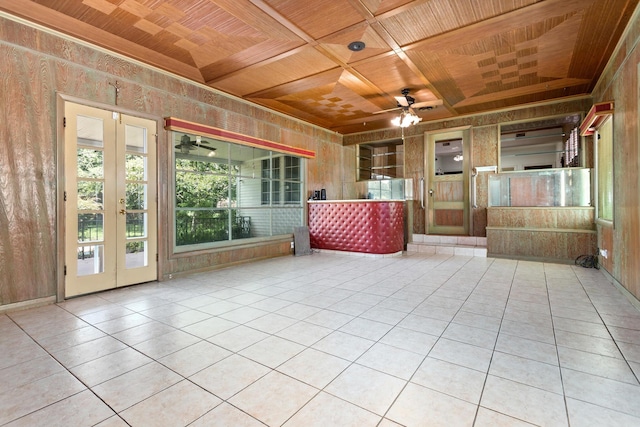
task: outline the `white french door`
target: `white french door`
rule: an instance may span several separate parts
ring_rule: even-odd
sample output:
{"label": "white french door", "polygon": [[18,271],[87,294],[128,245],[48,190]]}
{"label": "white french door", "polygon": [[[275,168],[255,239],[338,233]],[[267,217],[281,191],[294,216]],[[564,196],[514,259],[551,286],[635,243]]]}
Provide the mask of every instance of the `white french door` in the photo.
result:
{"label": "white french door", "polygon": [[157,230],[156,143],[157,123],[151,120],[125,115],[116,112],[65,102],[65,296],[69,297],[157,279]]}

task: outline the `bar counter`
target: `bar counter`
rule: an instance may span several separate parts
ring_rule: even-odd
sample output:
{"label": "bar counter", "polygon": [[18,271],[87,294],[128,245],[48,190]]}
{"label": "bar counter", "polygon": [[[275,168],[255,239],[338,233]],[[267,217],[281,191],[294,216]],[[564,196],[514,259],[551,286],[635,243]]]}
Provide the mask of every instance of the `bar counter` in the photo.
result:
{"label": "bar counter", "polygon": [[390,254],[400,252],[404,249],[404,200],[374,200],[363,199],[359,200],[308,200],[308,220],[311,248],[374,254]]}

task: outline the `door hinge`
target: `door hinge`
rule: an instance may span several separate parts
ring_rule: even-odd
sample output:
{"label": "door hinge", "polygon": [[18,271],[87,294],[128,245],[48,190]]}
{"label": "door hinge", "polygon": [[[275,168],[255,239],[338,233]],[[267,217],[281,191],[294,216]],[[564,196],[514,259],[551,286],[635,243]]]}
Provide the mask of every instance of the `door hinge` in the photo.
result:
{"label": "door hinge", "polygon": [[64,195],[63,199],[66,203],[67,199],[67,193],[68,192],[64,191]]}
{"label": "door hinge", "polygon": [[65,264],[64,269],[64,274],[66,277],[67,273],[67,267]]}
{"label": "door hinge", "polygon": [[67,128],[66,127],[66,117],[63,117],[63,127]]}
{"label": "door hinge", "polygon": [[159,255],[160,254],[156,253],[156,262],[160,261],[159,260]]}

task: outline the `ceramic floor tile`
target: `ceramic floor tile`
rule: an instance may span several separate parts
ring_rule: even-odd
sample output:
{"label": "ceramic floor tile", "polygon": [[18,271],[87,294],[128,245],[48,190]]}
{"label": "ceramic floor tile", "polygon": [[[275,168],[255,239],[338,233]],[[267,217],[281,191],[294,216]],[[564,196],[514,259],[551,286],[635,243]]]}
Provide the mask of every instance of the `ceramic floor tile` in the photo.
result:
{"label": "ceramic floor tile", "polygon": [[[473,425],[477,405],[469,403],[464,401],[415,384],[409,383],[394,403],[385,417],[404,426],[455,427],[467,427]],[[430,402],[426,406],[424,402]]]}
{"label": "ceramic floor tile", "polygon": [[443,338],[457,341],[492,350],[494,349],[498,333],[492,331],[454,323],[450,323],[442,335]]}
{"label": "ceramic floor tile", "polygon": [[640,417],[640,387],[636,385],[620,382],[589,374],[568,369],[562,369],[562,373],[565,395],[569,397],[637,417]]}
{"label": "ceramic floor tile", "polygon": [[273,369],[290,359],[305,349],[306,347],[298,343],[274,336],[270,336],[246,348],[238,353],[239,354]]}
{"label": "ceramic floor tile", "polygon": [[41,339],[37,343],[49,352],[54,352],[71,347],[106,336],[106,334],[100,330],[92,326],[88,326],[58,335],[56,335]]}
{"label": "ceramic floor tile", "polygon": [[388,324],[367,319],[356,318],[351,321],[340,328],[340,331],[370,340],[376,341],[380,339],[394,327]]}
{"label": "ceramic floor tile", "polygon": [[67,372],[63,371],[26,384],[6,392],[0,395],[0,425],[4,424],[22,417],[82,391],[86,389],[77,379]]}
{"label": "ceramic floor tile", "polygon": [[107,308],[102,310],[96,311],[78,316],[85,321],[90,324],[94,324],[103,322],[111,320],[122,317],[128,315],[133,314],[134,312],[122,306],[116,305],[112,305]]}
{"label": "ceramic floor tile", "polygon": [[400,379],[366,367],[355,364],[350,366],[325,388],[324,391],[370,411],[374,413],[383,416],[406,384],[406,381]]}
{"label": "ceramic floor tile", "polygon": [[121,417],[125,419],[131,426],[185,426],[196,420],[222,402],[219,398],[188,381],[185,380],[167,388],[120,413]]}
{"label": "ceramic floor tile", "polygon": [[117,415],[115,415],[100,423],[95,425],[95,427],[130,427],[122,418]]}
{"label": "ceramic floor tile", "polygon": [[86,385],[91,387],[152,362],[153,360],[139,352],[131,348],[124,348],[124,349],[74,367],[70,369],[72,373]]}
{"label": "ceramic floor tile", "polygon": [[273,371],[260,379],[231,398],[228,402],[268,425],[281,425],[317,394],[318,390],[308,385],[277,372]]}
{"label": "ceramic floor tile", "polygon": [[438,338],[432,335],[400,327],[395,327],[381,338],[379,342],[426,356],[437,340]]}
{"label": "ceramic floor tile", "polygon": [[246,323],[246,326],[269,334],[273,334],[278,332],[298,322],[296,320],[288,317],[273,313],[269,313],[261,317],[250,322]]}
{"label": "ceramic floor tile", "polygon": [[328,310],[322,310],[306,318],[305,321],[314,324],[331,329],[338,329],[354,319],[354,316],[349,315]]}
{"label": "ceramic floor tile", "polygon": [[373,427],[378,425],[381,417],[352,404],[328,394],[322,392],[317,395],[284,424],[284,427],[311,427],[344,426]]}
{"label": "ceramic floor tile", "polygon": [[440,338],[434,346],[429,354],[430,357],[446,361],[483,372],[487,372],[488,370],[492,354],[491,350],[452,340]]}
{"label": "ceramic floor tile", "polygon": [[473,427],[532,427],[536,425],[524,421],[481,407],[480,406]]}
{"label": "ceramic floor tile", "polygon": [[286,307],[292,303],[278,298],[266,298],[260,301],[250,304],[250,307],[270,312],[275,312]]}
{"label": "ceramic floor tile", "polygon": [[475,404],[479,403],[484,384],[486,378],[486,374],[479,371],[437,359],[427,357],[417,370],[413,377],[411,378],[411,382]]}
{"label": "ceramic floor tile", "polygon": [[346,333],[338,331],[335,331],[312,345],[313,348],[324,352],[350,361],[354,361],[374,345],[375,342],[370,340]]}
{"label": "ceramic floor tile", "polygon": [[113,337],[126,344],[131,346],[148,340],[154,337],[163,335],[175,331],[176,329],[170,326],[160,322],[153,320],[150,322],[146,323],[112,334]]}
{"label": "ceramic floor tile", "polygon": [[95,327],[108,334],[113,334],[138,326],[148,323],[153,322],[153,320],[149,318],[138,313],[134,313],[129,315],[111,320],[95,324]]}
{"label": "ceramic floor tile", "polygon": [[614,380],[624,382],[638,386],[638,381],[628,364],[623,358],[614,358],[558,346],[558,351],[561,367],[592,374]]}
{"label": "ceramic floor tile", "polygon": [[489,375],[486,382],[481,402],[481,406],[512,417],[538,425],[553,426],[568,426],[565,404],[563,396],[513,381]]}
{"label": "ceramic floor tile", "polygon": [[529,323],[519,322],[506,319],[502,322],[500,333],[512,335],[522,338],[524,338],[549,344],[555,344],[555,339],[554,332],[551,325],[547,326],[533,325]]}
{"label": "ceramic floor tile", "polygon": [[219,397],[226,400],[268,373],[270,369],[258,363],[238,355],[232,355],[203,370],[188,378],[195,383]]}
{"label": "ceramic floor tile", "polygon": [[357,359],[356,363],[397,377],[405,380],[409,380],[423,360],[424,356],[381,343],[376,343],[361,356]]}
{"label": "ceramic floor tile", "polygon": [[506,334],[499,334],[495,349],[494,350],[549,364],[559,365],[556,346],[554,345]]}
{"label": "ceramic floor tile", "polygon": [[57,351],[51,353],[60,363],[69,368],[91,361],[126,348],[125,344],[109,336],[105,336],[100,338],[71,347]]}
{"label": "ceramic floor tile", "polygon": [[462,325],[471,326],[477,328],[484,329],[488,331],[494,332],[498,332],[500,328],[501,319],[494,317],[486,316],[479,314],[473,313],[466,311],[459,311],[455,316],[451,322]]}
{"label": "ceramic floor tile", "polygon": [[290,304],[277,311],[276,313],[284,316],[293,318],[299,320],[303,320],[312,315],[322,310],[316,307],[313,307],[297,303],[290,303]]}
{"label": "ceramic floor tile", "polygon": [[622,427],[627,426],[631,427],[640,425],[640,418],[627,414],[609,409],[575,399],[567,398],[567,407],[571,426],[592,427],[611,426]]}
{"label": "ceramic floor tile", "polygon": [[183,331],[201,338],[206,339],[223,332],[239,326],[239,324],[234,322],[216,317],[213,317],[181,328]]}
{"label": "ceramic floor tile", "polygon": [[159,359],[158,361],[170,369],[185,377],[188,377],[210,366],[233,354],[227,350],[206,341],[201,341]]}
{"label": "ceramic floor tile", "polygon": [[302,321],[300,321],[274,334],[280,337],[293,341],[306,346],[310,346],[322,339],[334,331],[330,329]]}
{"label": "ceramic floor tile", "polygon": [[245,326],[241,325],[223,332],[206,339],[210,342],[233,352],[237,352],[254,344],[268,337],[269,335],[254,329],[249,328]]}
{"label": "ceramic floor tile", "polygon": [[29,360],[0,370],[0,395],[13,389],[41,379],[64,371],[64,368],[49,355]]}
{"label": "ceramic floor tile", "polygon": [[212,410],[188,426],[193,427],[229,426],[238,427],[263,427],[266,425],[242,411],[227,403],[223,402]]}
{"label": "ceramic floor tile", "polygon": [[232,321],[240,324],[244,324],[253,320],[260,318],[270,313],[264,310],[260,310],[256,308],[245,306],[240,307],[222,314],[218,315],[220,318]]}
{"label": "ceramic floor tile", "polygon": [[558,330],[556,333],[556,342],[559,347],[564,347],[602,355],[621,359],[623,358],[614,340],[610,337],[606,338],[594,337],[576,333]]}
{"label": "ceramic floor tile", "polygon": [[177,330],[175,330],[166,334],[157,336],[134,345],[132,347],[155,360],[175,352],[183,349],[200,341],[201,339],[190,334]]}
{"label": "ceramic floor tile", "polygon": [[291,377],[313,386],[319,389],[323,389],[327,385],[350,365],[350,361],[310,348],[308,348],[278,367],[277,370]]}
{"label": "ceramic floor tile", "polygon": [[398,323],[398,326],[420,332],[440,337],[445,330],[449,323],[447,321],[439,320],[411,314]]}
{"label": "ceramic floor tile", "polygon": [[183,378],[167,368],[156,362],[152,362],[147,364],[100,384],[92,388],[95,393],[112,408],[118,413],[153,395],[179,382]]}
{"label": "ceramic floor tile", "polygon": [[545,390],[550,392],[562,394],[563,392],[559,366],[548,364],[520,357],[499,352],[495,352],[492,359],[489,374],[495,376]]}
{"label": "ceramic floor tile", "polygon": [[197,310],[189,310],[171,316],[160,319],[160,321],[169,325],[175,328],[182,328],[189,325],[200,322],[204,320],[209,319],[211,315],[201,312]]}
{"label": "ceramic floor tile", "polygon": [[59,401],[40,410],[32,413],[7,424],[8,427],[17,427],[22,426],[26,427],[41,426],[46,426],[51,427],[58,426],[62,427],[73,426],[93,426],[115,415],[113,411],[98,398],[90,390],[86,390],[79,393]]}

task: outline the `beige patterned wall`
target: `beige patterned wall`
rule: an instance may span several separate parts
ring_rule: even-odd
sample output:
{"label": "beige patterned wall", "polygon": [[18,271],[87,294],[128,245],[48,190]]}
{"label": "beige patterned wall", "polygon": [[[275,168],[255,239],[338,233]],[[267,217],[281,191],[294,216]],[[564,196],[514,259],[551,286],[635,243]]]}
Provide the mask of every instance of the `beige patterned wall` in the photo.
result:
{"label": "beige patterned wall", "polygon": [[[309,189],[326,188],[331,197],[341,198],[343,176],[355,177],[355,170],[343,167],[345,156],[351,156],[352,148],[342,149],[342,136],[268,111],[99,50],[0,16],[0,91],[2,98],[0,114],[4,121],[0,129],[0,305],[56,296],[57,258],[57,225],[56,102],[58,93],[132,113],[139,112],[159,118],[171,116],[316,151],[316,159],[309,161],[307,180]],[[289,241],[281,241],[236,250],[201,251],[196,254],[171,254],[168,232],[168,191],[161,185],[159,210],[160,230],[160,277],[218,267],[249,260],[290,253]],[[166,133],[159,129],[159,178],[161,184],[169,182],[170,170]],[[119,82],[121,89],[116,108],[113,88],[109,83]]]}
{"label": "beige patterned wall", "polygon": [[614,165],[614,223],[613,228],[605,225],[598,225],[598,247],[608,250],[609,258],[601,260],[605,269],[620,283],[639,299],[640,297],[640,151],[639,111],[638,107],[640,62],[640,52],[637,48],[640,37],[640,20],[637,10],[617,53],[609,63],[593,93],[594,103],[601,102],[614,101],[615,111],[613,117]]}

